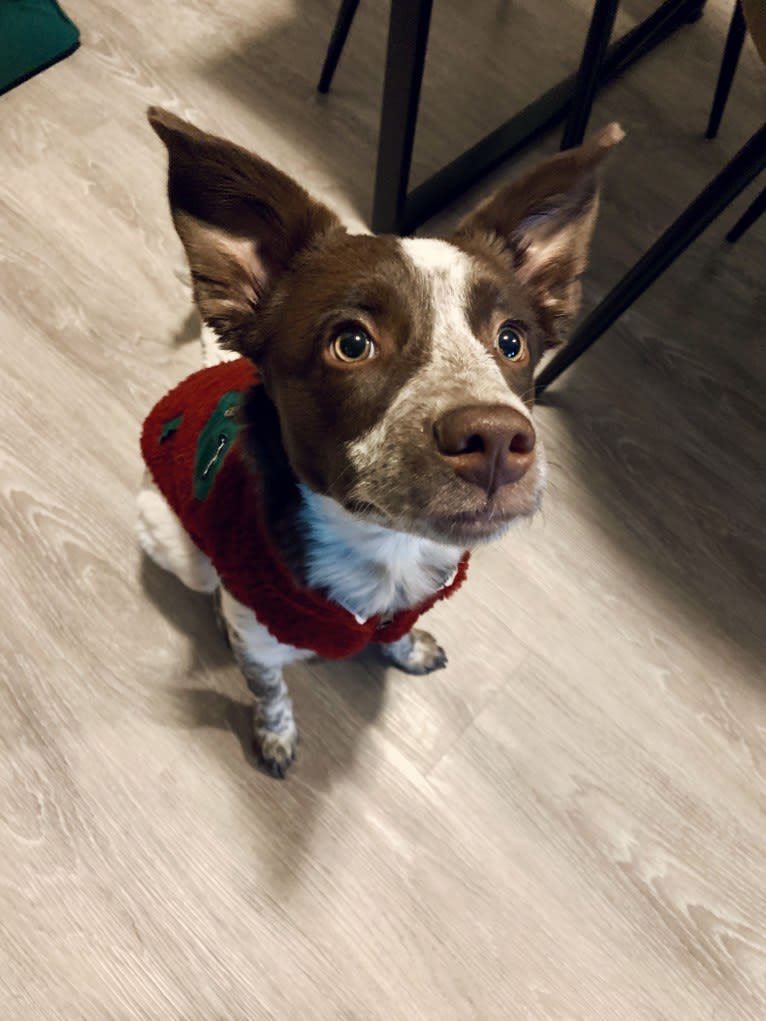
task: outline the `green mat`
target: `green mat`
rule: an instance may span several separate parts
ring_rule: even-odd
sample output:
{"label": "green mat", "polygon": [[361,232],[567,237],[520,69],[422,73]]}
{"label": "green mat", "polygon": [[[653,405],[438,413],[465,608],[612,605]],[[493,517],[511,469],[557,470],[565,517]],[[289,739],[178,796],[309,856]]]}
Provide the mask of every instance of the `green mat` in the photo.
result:
{"label": "green mat", "polygon": [[0,95],[72,53],[79,44],[79,31],[54,0],[0,0]]}

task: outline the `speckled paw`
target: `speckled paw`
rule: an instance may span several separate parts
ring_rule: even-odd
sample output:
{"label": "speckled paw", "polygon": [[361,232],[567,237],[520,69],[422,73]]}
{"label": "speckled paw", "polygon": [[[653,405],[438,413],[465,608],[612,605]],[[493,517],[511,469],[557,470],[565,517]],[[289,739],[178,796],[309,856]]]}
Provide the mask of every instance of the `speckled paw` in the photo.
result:
{"label": "speckled paw", "polygon": [[298,740],[297,732],[293,730],[283,734],[261,729],[257,729],[255,736],[256,749],[266,770],[274,777],[283,779],[296,756]]}

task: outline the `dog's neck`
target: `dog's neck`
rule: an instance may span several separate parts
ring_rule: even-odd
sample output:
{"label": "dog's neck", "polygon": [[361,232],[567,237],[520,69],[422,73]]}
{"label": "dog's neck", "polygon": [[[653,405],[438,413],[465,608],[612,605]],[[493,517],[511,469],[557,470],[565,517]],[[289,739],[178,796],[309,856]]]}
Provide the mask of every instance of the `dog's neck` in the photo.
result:
{"label": "dog's neck", "polygon": [[309,587],[320,590],[361,620],[380,614],[386,616],[418,605],[452,580],[462,553],[461,549],[397,531],[359,519],[328,497],[317,494],[304,485],[299,485],[302,503],[298,516],[303,531],[306,579]]}

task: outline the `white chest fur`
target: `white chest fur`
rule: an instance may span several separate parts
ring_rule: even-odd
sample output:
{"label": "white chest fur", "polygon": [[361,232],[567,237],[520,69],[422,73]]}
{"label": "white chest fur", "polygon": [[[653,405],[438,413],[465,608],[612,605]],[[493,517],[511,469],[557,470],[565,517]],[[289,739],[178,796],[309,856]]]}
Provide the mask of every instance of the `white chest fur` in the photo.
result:
{"label": "white chest fur", "polygon": [[310,587],[322,591],[361,620],[379,614],[385,615],[418,605],[452,580],[462,553],[460,548],[409,535],[359,520],[329,497],[321,496],[302,486],[303,506],[301,517],[307,532],[307,580]]}

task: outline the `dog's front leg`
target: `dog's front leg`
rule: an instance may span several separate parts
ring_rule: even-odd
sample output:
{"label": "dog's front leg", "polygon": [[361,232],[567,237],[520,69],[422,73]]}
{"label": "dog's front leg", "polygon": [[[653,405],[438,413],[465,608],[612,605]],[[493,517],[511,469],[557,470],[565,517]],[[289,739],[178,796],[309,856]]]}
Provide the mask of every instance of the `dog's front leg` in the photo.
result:
{"label": "dog's front leg", "polygon": [[225,589],[220,589],[220,615],[226,630],[232,651],[254,697],[253,729],[255,741],[263,762],[272,775],[283,778],[295,757],[298,739],[292,704],[282,673],[284,665],[299,659],[308,658],[312,653],[279,642],[257,619],[252,611],[232,597]]}
{"label": "dog's front leg", "polygon": [[282,675],[282,669],[278,667],[266,667],[248,658],[246,650],[239,649],[232,643],[234,652],[254,699],[253,714],[254,741],[264,764],[272,775],[283,779],[297,752],[298,734],[293,715],[292,703]]}
{"label": "dog's front leg", "polygon": [[394,642],[381,644],[380,648],[385,658],[402,670],[409,673],[423,675],[445,667],[447,663],[447,657],[445,652],[428,632],[418,629],[412,629],[408,634]]}

